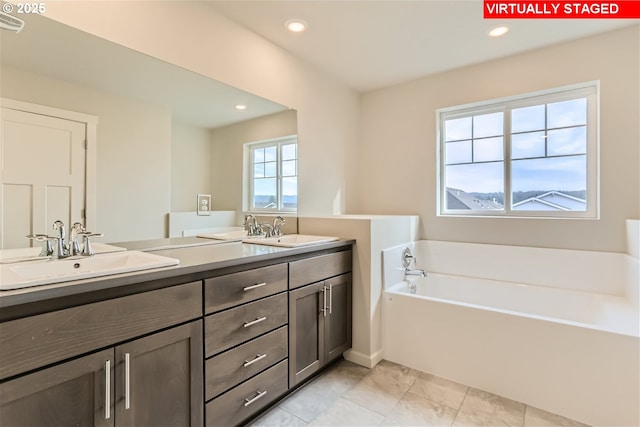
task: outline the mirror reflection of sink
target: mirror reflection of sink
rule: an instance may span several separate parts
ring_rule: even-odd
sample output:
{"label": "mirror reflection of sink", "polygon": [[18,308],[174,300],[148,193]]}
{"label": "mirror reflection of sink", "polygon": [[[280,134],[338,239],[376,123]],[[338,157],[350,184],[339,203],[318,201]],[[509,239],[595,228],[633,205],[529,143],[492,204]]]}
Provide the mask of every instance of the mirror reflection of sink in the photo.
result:
{"label": "mirror reflection of sink", "polygon": [[[40,256],[42,248],[38,247],[26,247],[24,248],[20,248],[4,249],[0,250],[0,263],[12,263],[30,260],[36,260],[39,258],[44,258]],[[98,242],[92,242],[92,247],[95,254],[112,252],[125,251],[125,248],[120,247]]]}
{"label": "mirror reflection of sink", "polygon": [[243,229],[241,230],[234,230],[225,232],[215,233],[202,233],[197,235],[197,237],[213,239],[217,240],[234,241],[241,241],[247,237],[247,231]]}
{"label": "mirror reflection of sink", "polygon": [[340,237],[296,234],[291,234],[287,235],[284,235],[280,237],[271,237],[267,238],[261,237],[251,237],[241,240],[245,243],[257,244],[282,247],[287,247],[291,248],[311,245],[329,242],[338,240]]}
{"label": "mirror reflection of sink", "polygon": [[139,251],[123,251],[96,255],[92,257],[76,257],[53,261],[49,260],[0,265],[0,290],[8,290],[88,278],[124,273],[143,270],[178,265],[180,261],[177,259]]}

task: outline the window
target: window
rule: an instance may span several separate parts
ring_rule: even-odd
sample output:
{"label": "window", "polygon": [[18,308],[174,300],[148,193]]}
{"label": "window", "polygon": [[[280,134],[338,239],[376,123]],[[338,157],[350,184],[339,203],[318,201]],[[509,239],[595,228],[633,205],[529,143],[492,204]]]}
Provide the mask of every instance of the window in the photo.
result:
{"label": "window", "polygon": [[293,136],[280,139],[247,144],[249,181],[248,202],[248,211],[297,211],[297,137]]}
{"label": "window", "polygon": [[597,181],[598,147],[597,126],[598,82],[476,104],[438,110],[439,215],[459,215],[596,218],[598,214],[598,185]]}

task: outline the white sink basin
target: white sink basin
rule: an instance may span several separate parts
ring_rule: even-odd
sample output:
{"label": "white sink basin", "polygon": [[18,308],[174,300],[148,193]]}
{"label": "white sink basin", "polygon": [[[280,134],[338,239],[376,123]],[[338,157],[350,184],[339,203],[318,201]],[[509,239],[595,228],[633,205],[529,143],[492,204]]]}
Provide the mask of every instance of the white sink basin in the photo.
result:
{"label": "white sink basin", "polygon": [[[27,248],[4,249],[0,250],[0,263],[12,263],[40,258],[40,254],[42,249],[41,247],[25,247]],[[111,252],[125,251],[127,249],[99,242],[92,242],[92,246],[95,254]]]}
{"label": "white sink basin", "polygon": [[8,290],[95,277],[170,266],[180,264],[178,259],[137,251],[127,251],[101,254],[90,257],[77,257],[60,260],[38,261],[33,261],[14,264],[0,264],[0,290]]}
{"label": "white sink basin", "polygon": [[262,238],[258,237],[242,239],[243,243],[248,243],[292,248],[293,247],[298,247],[324,243],[338,240],[340,237],[294,234],[290,234],[279,237]]}

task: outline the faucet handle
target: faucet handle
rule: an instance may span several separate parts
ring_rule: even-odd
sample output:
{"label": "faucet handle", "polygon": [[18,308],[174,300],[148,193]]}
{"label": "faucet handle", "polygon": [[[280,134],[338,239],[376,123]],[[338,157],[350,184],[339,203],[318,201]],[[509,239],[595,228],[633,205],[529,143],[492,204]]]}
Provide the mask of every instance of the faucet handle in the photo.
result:
{"label": "faucet handle", "polygon": [[51,242],[57,238],[51,238],[47,235],[43,234],[31,234],[24,237],[33,240],[43,243],[42,249],[39,255],[44,257],[53,255],[54,250]]}
{"label": "faucet handle", "polygon": [[402,252],[402,263],[404,268],[408,268],[411,264],[411,262],[416,263],[416,258],[412,255],[411,250],[407,247],[405,247]]}
{"label": "faucet handle", "polygon": [[105,235],[102,233],[85,232],[77,233],[83,236],[84,240],[83,248],[81,254],[81,255],[86,256],[94,256],[94,251],[91,244],[91,239],[94,238],[102,237]]}

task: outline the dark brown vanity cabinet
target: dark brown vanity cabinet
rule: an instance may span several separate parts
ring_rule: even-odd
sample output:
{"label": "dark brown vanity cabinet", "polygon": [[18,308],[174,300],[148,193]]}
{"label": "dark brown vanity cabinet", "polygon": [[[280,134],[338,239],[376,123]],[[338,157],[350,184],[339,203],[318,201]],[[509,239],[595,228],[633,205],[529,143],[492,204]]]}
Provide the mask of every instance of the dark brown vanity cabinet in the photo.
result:
{"label": "dark brown vanity cabinet", "polygon": [[289,387],[299,384],[329,363],[342,355],[351,345],[351,297],[352,293],[351,266],[351,250],[290,262],[289,323],[290,332],[289,339]]}
{"label": "dark brown vanity cabinet", "polygon": [[[203,382],[202,357],[201,282],[197,282],[84,305],[7,322],[0,324],[1,352],[7,356],[0,358],[4,373],[19,374],[0,383],[0,427],[39,426],[156,426],[160,425],[194,427],[203,424],[202,393]],[[101,348],[105,349],[82,356],[84,350]],[[180,320],[189,322],[174,327]]]}
{"label": "dark brown vanity cabinet", "polygon": [[229,426],[238,425],[254,415],[288,391],[288,344],[287,263],[281,263],[217,277],[205,280],[205,376],[206,426]]}

